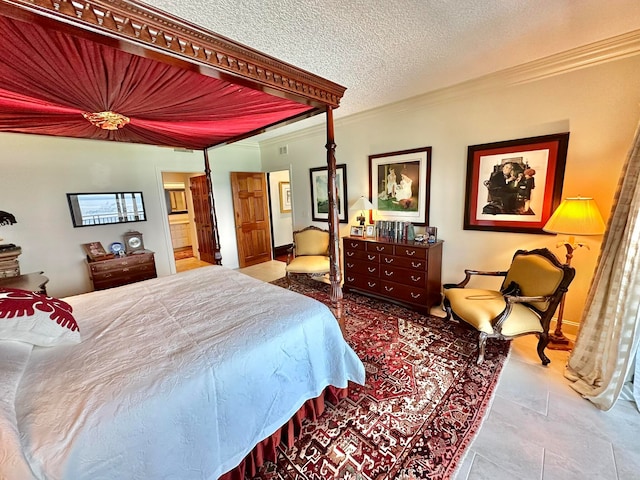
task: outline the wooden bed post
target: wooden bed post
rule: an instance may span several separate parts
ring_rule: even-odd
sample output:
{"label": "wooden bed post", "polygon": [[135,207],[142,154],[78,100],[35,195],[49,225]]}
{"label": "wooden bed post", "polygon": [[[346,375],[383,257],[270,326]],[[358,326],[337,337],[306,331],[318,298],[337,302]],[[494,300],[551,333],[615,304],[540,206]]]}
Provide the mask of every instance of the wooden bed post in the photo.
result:
{"label": "wooden bed post", "polygon": [[222,259],[220,249],[219,235],[215,204],[212,186],[211,172],[208,154],[208,149],[203,149],[205,165],[205,175],[207,182],[207,188],[209,200],[209,204],[211,209],[212,233],[211,231],[214,257],[216,265],[222,265]]}
{"label": "wooden bed post", "polygon": [[[329,213],[328,218],[330,237],[329,246],[331,291],[330,298],[332,304],[333,312],[337,320],[344,335],[345,329],[343,316],[342,305],[343,294],[341,286],[340,255],[339,219],[337,199],[338,193],[336,182],[336,166],[333,115],[333,109],[329,105],[326,112],[327,118],[327,142],[326,146],[327,152],[328,178],[328,191]],[[343,199],[345,206],[348,199]]]}

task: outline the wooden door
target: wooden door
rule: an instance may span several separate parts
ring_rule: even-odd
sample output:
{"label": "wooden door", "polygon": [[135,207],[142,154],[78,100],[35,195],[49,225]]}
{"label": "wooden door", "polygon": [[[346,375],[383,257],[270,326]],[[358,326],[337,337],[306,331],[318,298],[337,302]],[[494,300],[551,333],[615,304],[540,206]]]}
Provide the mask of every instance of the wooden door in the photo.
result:
{"label": "wooden door", "polygon": [[201,260],[215,265],[213,234],[213,228],[210,203],[209,202],[209,193],[206,176],[203,175],[190,178],[190,188],[192,196],[194,209],[194,219],[196,227],[197,238],[199,254]]}
{"label": "wooden door", "polygon": [[231,182],[232,190],[239,264],[240,268],[253,265],[271,260],[271,237],[268,207],[268,199],[266,174],[259,172],[231,172]]}

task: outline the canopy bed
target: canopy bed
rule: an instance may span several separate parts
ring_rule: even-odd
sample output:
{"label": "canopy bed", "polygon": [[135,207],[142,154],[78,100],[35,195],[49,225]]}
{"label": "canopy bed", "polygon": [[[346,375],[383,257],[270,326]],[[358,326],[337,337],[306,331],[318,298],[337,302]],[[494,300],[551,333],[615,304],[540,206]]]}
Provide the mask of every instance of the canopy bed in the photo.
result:
{"label": "canopy bed", "polygon": [[[283,124],[321,113],[326,114],[329,216],[331,301],[334,315],[342,328],[338,219],[333,111],[337,107],[346,88],[134,0],[0,0],[0,31],[4,39],[0,48],[0,131],[169,146],[202,151],[208,188],[212,229],[211,236],[217,264],[221,264],[215,206],[211,185],[208,149],[243,139]],[[19,387],[22,377],[47,356],[65,358],[66,353],[40,347],[7,347],[3,341],[7,382],[0,383],[0,413],[10,416],[14,395],[25,401],[25,392],[36,393],[28,383]],[[289,406],[289,411],[260,426],[252,437],[241,440],[245,453],[278,425],[290,430],[286,420],[304,402],[303,407],[313,410],[314,396],[322,400],[316,384]],[[91,317],[97,312],[89,305],[101,298],[97,291],[88,302],[82,297],[69,299],[87,327],[90,342],[111,334],[110,329],[100,330],[113,321]],[[362,381],[364,373],[357,358],[352,359],[342,338],[343,356],[349,367],[324,385],[344,387],[347,379]],[[238,450],[223,459],[210,459],[210,449],[198,461],[223,468],[206,470],[215,478],[242,458]],[[73,452],[69,461],[92,458],[102,465],[93,452],[72,450],[84,441],[82,429],[75,445],[63,444]],[[30,459],[37,475],[46,475],[47,462],[38,446]],[[29,418],[38,407],[28,401],[23,407],[21,419]],[[132,287],[137,295],[151,295],[146,282]],[[266,325],[281,317],[282,312],[259,315]],[[121,426],[108,422],[104,428],[114,428],[109,433],[118,436]],[[74,471],[72,463],[53,466],[60,471]],[[0,429],[6,439],[14,427],[10,424]],[[326,349],[318,358],[330,358],[332,350]],[[160,391],[171,376],[157,381]],[[194,350],[193,358],[200,358],[201,350]],[[170,282],[167,277],[148,282]],[[162,455],[156,450],[151,456],[156,460]],[[292,299],[280,301],[282,305],[291,305]],[[324,331],[332,330],[323,319]],[[186,415],[183,411],[175,410],[175,416]],[[256,285],[248,287],[251,292],[259,290]],[[294,303],[306,303],[297,296]],[[227,330],[239,330],[233,323]],[[115,459],[122,453],[112,450]],[[200,393],[200,401],[210,393]],[[80,410],[83,420],[89,414]],[[105,401],[105,409],[114,407]],[[219,293],[227,288],[208,291]],[[305,327],[297,326],[298,335]],[[87,308],[91,318],[84,317]],[[274,295],[273,289],[264,295]]]}
{"label": "canopy bed", "polygon": [[338,106],[346,88],[135,0],[0,0],[0,30],[3,40],[0,50],[0,131],[141,143],[202,150],[209,189],[212,225],[212,240],[216,263],[221,264],[214,199],[211,189],[208,149],[255,135],[277,126],[321,113],[326,113],[329,217],[332,297],[337,317],[341,317],[341,275],[339,267],[339,242],[333,111]]}

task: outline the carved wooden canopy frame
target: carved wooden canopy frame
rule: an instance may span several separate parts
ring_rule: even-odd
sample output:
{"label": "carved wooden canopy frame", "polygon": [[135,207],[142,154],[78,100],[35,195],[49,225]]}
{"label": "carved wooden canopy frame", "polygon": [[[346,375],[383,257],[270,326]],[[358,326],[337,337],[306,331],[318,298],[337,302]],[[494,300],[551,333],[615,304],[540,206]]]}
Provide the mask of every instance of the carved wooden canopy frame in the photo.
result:
{"label": "carved wooden canopy frame", "polygon": [[[337,108],[346,89],[342,86],[212,32],[155,8],[133,0],[0,0],[0,15],[60,31],[133,54],[158,61],[308,105],[314,108],[303,114],[280,123],[287,123],[325,112],[327,120],[327,144],[329,218],[331,269],[331,296],[336,315],[340,320],[342,292],[340,285],[338,218],[333,117],[333,109]],[[204,149],[205,171],[208,179],[216,257],[220,263],[218,232],[213,199],[207,149]],[[266,131],[269,126],[211,146],[233,142]]]}

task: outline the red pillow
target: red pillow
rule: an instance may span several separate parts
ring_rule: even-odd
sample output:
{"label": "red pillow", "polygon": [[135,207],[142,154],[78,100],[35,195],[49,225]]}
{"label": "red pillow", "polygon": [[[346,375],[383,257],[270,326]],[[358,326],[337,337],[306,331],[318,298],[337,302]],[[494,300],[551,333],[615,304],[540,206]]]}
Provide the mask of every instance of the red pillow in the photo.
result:
{"label": "red pillow", "polygon": [[19,341],[41,346],[50,346],[80,343],[81,339],[78,325],[72,314],[72,306],[62,300],[37,293],[18,289],[6,288],[0,288],[0,339]]}

